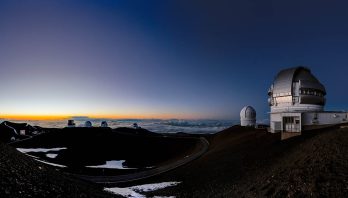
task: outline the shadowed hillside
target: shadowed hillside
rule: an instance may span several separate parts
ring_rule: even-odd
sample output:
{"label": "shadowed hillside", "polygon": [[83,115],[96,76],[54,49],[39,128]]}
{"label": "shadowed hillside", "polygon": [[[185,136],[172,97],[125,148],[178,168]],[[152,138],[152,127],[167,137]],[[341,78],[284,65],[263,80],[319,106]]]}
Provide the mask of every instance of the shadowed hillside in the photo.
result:
{"label": "shadowed hillside", "polygon": [[235,126],[219,133],[210,139],[211,146],[209,151],[199,159],[185,166],[164,174],[136,184],[164,181],[182,181],[181,185],[156,192],[156,195],[175,195],[179,197],[238,197],[242,196],[247,197],[294,197],[303,196],[344,197],[348,192],[348,157],[348,129],[339,129],[335,128],[318,131],[308,132],[301,136],[285,141],[279,141],[281,134],[271,134],[264,131],[257,131],[252,129]]}
{"label": "shadowed hillside", "polygon": [[[149,197],[156,195],[183,197],[336,197],[344,197],[348,192],[348,129],[341,129],[337,127],[306,132],[299,136],[280,142],[280,135],[245,127],[235,126],[213,135],[205,136],[210,143],[208,151],[201,157],[189,163],[178,168],[153,177],[134,182],[122,183],[115,186],[122,187],[152,183],[169,182],[181,182],[179,185],[152,192],[146,192]],[[196,142],[192,140],[174,136],[170,138],[146,131],[113,131],[109,129],[101,130],[97,134],[93,129],[75,130],[68,129],[49,132],[17,144],[21,146],[63,146],[83,146],[85,150],[89,145],[93,148],[100,146],[102,142],[112,147],[112,152],[132,156],[140,162],[150,160],[161,161],[169,154],[173,160],[182,158],[186,153],[191,150]],[[1,194],[13,197],[20,197],[24,193],[30,197],[42,195],[46,197],[56,197],[62,194],[73,197],[108,197],[97,186],[67,177],[54,170],[31,159],[4,145],[0,145],[0,168]]]}
{"label": "shadowed hillside", "polygon": [[229,195],[242,194],[247,197],[263,196],[282,197],[306,197],[310,196],[317,197],[346,197],[348,193],[348,129],[330,129],[321,131],[314,131],[297,138],[284,143],[283,145],[288,145],[288,148],[280,147],[274,148],[280,150],[281,154],[279,158],[275,158],[271,166],[256,173],[253,177],[247,178],[237,187],[235,192],[225,193]]}
{"label": "shadowed hillside", "polygon": [[68,177],[61,173],[45,165],[35,161],[12,148],[0,142],[0,194],[1,198],[9,197],[14,198],[22,198],[57,197],[89,197],[93,198],[98,197],[103,198],[116,197],[102,191],[102,189],[93,184],[92,184]]}
{"label": "shadowed hillside", "polygon": [[[61,151],[57,157],[53,159],[47,158],[44,153],[39,156],[40,152],[31,154],[53,163],[66,165],[65,171],[78,174],[89,175],[122,175],[140,171],[147,169],[146,167],[150,167],[155,168],[185,158],[185,156],[191,155],[201,143],[198,138],[180,137],[165,137],[159,134],[150,132],[144,129],[137,129],[121,128],[112,130],[109,128],[65,128],[52,131],[21,142],[10,144],[15,147],[26,148],[40,148],[67,147],[67,149]],[[86,168],[86,166],[97,165],[102,164],[111,160],[125,160],[124,165],[136,169],[94,169]]]}
{"label": "shadowed hillside", "polygon": [[43,132],[43,130],[41,127],[37,126],[32,126],[26,123],[15,123],[7,121],[5,121],[0,124],[0,141],[5,142],[12,142],[18,140],[25,139],[35,135],[39,134]]}

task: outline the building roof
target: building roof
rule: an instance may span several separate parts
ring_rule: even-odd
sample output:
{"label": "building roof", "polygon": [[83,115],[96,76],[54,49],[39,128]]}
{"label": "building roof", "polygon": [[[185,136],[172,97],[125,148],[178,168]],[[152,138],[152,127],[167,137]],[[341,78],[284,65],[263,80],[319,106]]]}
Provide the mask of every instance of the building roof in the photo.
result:
{"label": "building roof", "polygon": [[326,92],[325,88],[319,81],[311,72],[310,69],[300,66],[299,67],[295,67],[287,69],[281,70],[276,77],[273,84],[273,94],[277,94],[292,95],[293,82],[301,81],[301,88],[306,88],[315,89],[320,91],[326,94]]}
{"label": "building roof", "polygon": [[254,108],[250,106],[246,106],[241,110],[240,115],[241,118],[254,119],[256,118],[256,112]]}

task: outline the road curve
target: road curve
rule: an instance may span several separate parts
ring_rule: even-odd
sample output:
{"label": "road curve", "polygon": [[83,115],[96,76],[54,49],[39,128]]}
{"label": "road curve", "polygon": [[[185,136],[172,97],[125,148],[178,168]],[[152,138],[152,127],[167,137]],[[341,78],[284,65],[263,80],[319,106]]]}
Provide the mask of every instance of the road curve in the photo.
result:
{"label": "road curve", "polygon": [[133,181],[143,179],[154,176],[160,174],[161,174],[179,167],[188,163],[200,157],[205,153],[207,152],[209,147],[209,142],[204,138],[202,137],[196,139],[199,139],[201,143],[198,149],[197,148],[198,151],[189,156],[170,164],[145,171],[142,172],[116,176],[93,176],[74,174],[68,174],[78,178],[96,183],[104,183],[113,184]]}

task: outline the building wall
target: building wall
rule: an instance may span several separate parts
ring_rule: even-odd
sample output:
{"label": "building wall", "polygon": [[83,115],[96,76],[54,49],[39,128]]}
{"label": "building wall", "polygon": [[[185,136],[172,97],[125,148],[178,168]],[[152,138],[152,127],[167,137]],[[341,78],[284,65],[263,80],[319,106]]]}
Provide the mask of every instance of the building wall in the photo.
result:
{"label": "building wall", "polygon": [[284,128],[283,117],[294,117],[299,116],[301,119],[300,127],[301,125],[302,130],[306,130],[322,128],[330,126],[344,123],[348,123],[348,113],[346,112],[304,112],[300,113],[271,113],[270,116],[270,132],[274,133],[279,132],[281,132]]}
{"label": "building wall", "polygon": [[255,120],[251,119],[241,119],[241,126],[255,126],[256,124],[256,120],[254,119]]}
{"label": "building wall", "polygon": [[302,125],[305,126],[309,126],[328,125],[332,125],[344,123],[347,123],[348,112],[309,112],[307,113],[303,113],[302,118]]}
{"label": "building wall", "polygon": [[278,128],[282,128],[281,124],[279,127],[279,122],[282,122],[282,118],[281,113],[271,113],[270,116],[270,132],[273,133],[280,132],[277,130],[281,130]]}
{"label": "building wall", "polygon": [[315,111],[323,111],[324,107],[320,105],[301,104],[295,103],[297,104],[293,104],[291,103],[290,105],[286,104],[283,103],[276,106],[272,106],[271,108],[271,112],[273,113],[290,112],[294,112],[298,111],[302,112]]}
{"label": "building wall", "polygon": [[300,126],[302,126],[302,121],[301,117],[302,113],[294,112],[290,113],[290,112],[282,113],[271,113],[270,116],[270,132],[274,133],[279,132],[281,132],[284,128],[283,117],[298,117],[300,121]]}

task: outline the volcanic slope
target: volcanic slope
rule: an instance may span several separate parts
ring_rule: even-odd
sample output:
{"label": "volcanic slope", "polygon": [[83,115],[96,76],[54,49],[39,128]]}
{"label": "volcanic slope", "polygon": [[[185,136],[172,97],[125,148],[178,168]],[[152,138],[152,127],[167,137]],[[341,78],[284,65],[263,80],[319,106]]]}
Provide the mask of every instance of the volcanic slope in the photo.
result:
{"label": "volcanic slope", "polygon": [[[152,183],[168,181],[182,181],[180,185],[154,192],[158,195],[166,196],[173,195],[180,197],[308,197],[345,197],[348,193],[348,129],[333,128],[313,131],[291,139],[280,141],[280,134],[274,134],[252,129],[235,126],[216,134],[210,140],[210,149],[205,155],[189,164],[158,176],[134,183],[124,184],[125,186],[146,183]],[[148,196],[154,195],[149,192]]]}
{"label": "volcanic slope", "polygon": [[34,198],[47,197],[86,197],[101,198],[116,197],[103,191],[103,189],[91,183],[84,182],[73,178],[68,177],[61,173],[45,165],[35,161],[29,157],[17,151],[13,148],[0,142],[0,197],[3,198],[9,197],[14,198],[25,198],[30,197]]}

